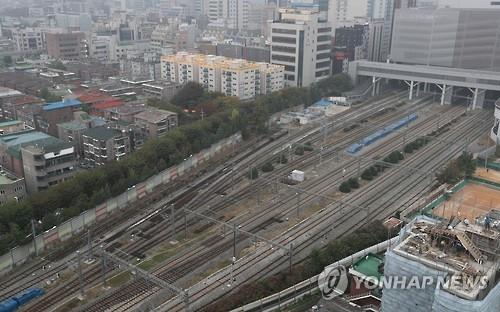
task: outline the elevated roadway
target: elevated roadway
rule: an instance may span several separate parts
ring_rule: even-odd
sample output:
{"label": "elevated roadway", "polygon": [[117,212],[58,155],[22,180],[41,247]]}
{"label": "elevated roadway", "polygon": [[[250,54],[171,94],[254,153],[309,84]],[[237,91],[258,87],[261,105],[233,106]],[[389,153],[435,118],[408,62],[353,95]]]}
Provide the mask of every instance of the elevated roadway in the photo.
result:
{"label": "elevated roadway", "polygon": [[409,99],[412,100],[415,90],[418,97],[422,84],[424,92],[427,92],[430,85],[435,84],[441,91],[441,105],[446,104],[450,104],[454,87],[460,87],[468,89],[472,94],[473,98],[472,105],[473,110],[483,106],[486,90],[500,91],[500,74],[495,72],[452,68],[434,66],[412,65],[363,61],[357,61],[349,63],[349,74],[354,81],[357,81],[360,76],[372,77],[372,94],[376,95],[379,91],[381,79],[391,79],[405,81],[409,87]]}

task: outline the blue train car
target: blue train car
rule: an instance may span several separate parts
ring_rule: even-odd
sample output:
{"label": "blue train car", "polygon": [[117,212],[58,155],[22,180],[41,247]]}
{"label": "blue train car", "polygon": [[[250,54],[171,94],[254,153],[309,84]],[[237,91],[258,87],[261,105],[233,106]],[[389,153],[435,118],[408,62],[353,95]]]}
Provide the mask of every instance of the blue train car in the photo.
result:
{"label": "blue train car", "polygon": [[0,303],[0,312],[11,312],[16,310],[19,306],[18,302],[15,300],[11,298],[8,299],[1,302]]}
{"label": "blue train car", "polygon": [[348,147],[347,152],[351,154],[353,154],[359,151],[363,146],[363,145],[356,143],[352,144],[352,145]]}
{"label": "blue train car", "polygon": [[35,298],[43,295],[45,291],[41,288],[31,288],[16,295],[6,300],[0,302],[0,312],[11,312],[17,310],[20,306],[25,304]]}
{"label": "blue train car", "polygon": [[12,299],[16,300],[19,304],[20,305],[22,305],[37,297],[42,296],[44,293],[43,289],[39,288],[31,288],[12,297]]}

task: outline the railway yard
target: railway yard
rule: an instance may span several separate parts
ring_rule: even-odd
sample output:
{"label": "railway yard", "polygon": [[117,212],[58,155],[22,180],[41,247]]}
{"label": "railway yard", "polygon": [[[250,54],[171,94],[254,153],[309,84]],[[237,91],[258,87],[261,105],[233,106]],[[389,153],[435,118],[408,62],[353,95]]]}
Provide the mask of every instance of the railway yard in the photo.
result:
{"label": "railway yard", "polygon": [[[315,248],[319,248],[328,241],[350,233],[376,219],[385,219],[415,203],[436,186],[436,173],[450,160],[475,147],[475,142],[488,132],[493,122],[493,114],[487,110],[468,111],[464,105],[437,105],[427,96],[404,102],[405,92],[392,91],[383,96],[368,100],[321,122],[277,132],[272,138],[243,142],[233,151],[217,158],[172,183],[168,184],[97,224],[86,233],[50,254],[43,254],[2,277],[0,296],[2,300],[31,287],[44,287],[45,294],[24,307],[24,311],[149,311],[199,311],[212,302],[236,290],[238,286],[288,268],[293,263],[299,263]],[[406,119],[414,114],[416,118],[353,154],[347,150],[350,146],[393,124]],[[396,165],[382,160],[395,151],[402,151],[405,145],[419,138],[427,138],[425,145],[410,153],[404,153],[404,158]],[[360,179],[361,173],[375,164],[386,168],[371,181]],[[339,185],[352,178],[358,179],[360,186],[349,193],[339,192]],[[248,173],[272,161],[275,169],[250,179]],[[304,171],[306,179],[299,183],[290,183],[288,177],[292,170]]]}

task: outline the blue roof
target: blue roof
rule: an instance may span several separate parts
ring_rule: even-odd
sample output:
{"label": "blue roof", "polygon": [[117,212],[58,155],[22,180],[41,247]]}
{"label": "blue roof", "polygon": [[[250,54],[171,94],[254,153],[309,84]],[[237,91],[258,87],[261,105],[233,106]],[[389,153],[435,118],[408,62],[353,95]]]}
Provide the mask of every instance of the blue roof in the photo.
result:
{"label": "blue roof", "polygon": [[332,101],[329,100],[325,98],[326,99],[322,99],[313,104],[315,106],[327,106],[332,105]]}
{"label": "blue roof", "polygon": [[49,103],[43,106],[43,110],[46,111],[54,110],[68,107],[77,106],[78,106],[82,104],[79,100],[73,99],[67,99],[62,101]]}

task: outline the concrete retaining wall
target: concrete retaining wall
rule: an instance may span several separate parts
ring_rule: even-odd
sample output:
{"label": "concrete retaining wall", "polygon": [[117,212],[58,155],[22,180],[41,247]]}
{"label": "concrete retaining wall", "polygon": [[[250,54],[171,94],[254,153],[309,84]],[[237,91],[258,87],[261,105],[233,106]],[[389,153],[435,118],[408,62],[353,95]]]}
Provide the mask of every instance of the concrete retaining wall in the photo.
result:
{"label": "concrete retaining wall", "polygon": [[[241,134],[236,134],[213,145],[205,150],[199,152],[178,165],[167,169],[163,171],[119,195],[92,209],[86,211],[59,226],[40,234],[36,238],[36,248],[39,254],[61,241],[67,240],[80,232],[97,221],[103,220],[109,216],[109,214],[118,208],[124,208],[138,199],[143,198],[154,191],[157,186],[171,182],[180,176],[195,168],[200,164],[226,149],[231,147],[241,141]],[[35,254],[35,244],[32,242],[26,245],[15,247],[7,254],[0,256],[0,275],[23,263],[31,256]]]}

